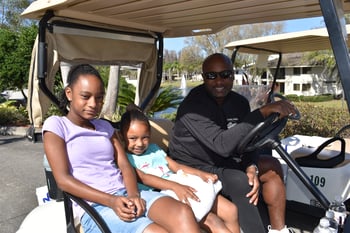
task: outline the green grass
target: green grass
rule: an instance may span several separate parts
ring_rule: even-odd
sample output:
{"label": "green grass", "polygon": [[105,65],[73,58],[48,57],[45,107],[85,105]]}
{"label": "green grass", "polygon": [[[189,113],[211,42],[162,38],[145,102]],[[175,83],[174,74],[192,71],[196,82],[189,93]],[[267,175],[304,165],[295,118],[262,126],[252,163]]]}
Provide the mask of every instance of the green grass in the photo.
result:
{"label": "green grass", "polygon": [[[180,80],[176,80],[174,81],[162,81],[161,86],[163,88],[170,86],[174,87],[178,87],[179,88],[181,84],[181,81]],[[203,83],[203,81],[194,81],[188,80],[186,81],[187,87],[194,87],[199,85]]]}
{"label": "green grass", "polygon": [[345,110],[343,109],[347,110],[347,104],[345,100],[330,100],[332,101],[316,102],[306,102],[314,106],[318,106],[327,108],[331,108]]}

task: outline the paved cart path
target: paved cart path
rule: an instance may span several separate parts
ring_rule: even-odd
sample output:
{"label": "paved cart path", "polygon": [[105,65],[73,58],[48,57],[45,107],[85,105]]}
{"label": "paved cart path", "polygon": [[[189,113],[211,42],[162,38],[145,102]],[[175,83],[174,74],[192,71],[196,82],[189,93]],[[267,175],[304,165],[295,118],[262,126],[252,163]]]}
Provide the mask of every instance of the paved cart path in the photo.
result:
{"label": "paved cart path", "polygon": [[43,165],[43,145],[41,142],[37,143],[33,143],[22,136],[0,136],[0,203],[1,208],[0,215],[0,233],[12,233],[16,232],[26,215],[34,208],[38,205],[36,194],[36,188],[46,185]]}

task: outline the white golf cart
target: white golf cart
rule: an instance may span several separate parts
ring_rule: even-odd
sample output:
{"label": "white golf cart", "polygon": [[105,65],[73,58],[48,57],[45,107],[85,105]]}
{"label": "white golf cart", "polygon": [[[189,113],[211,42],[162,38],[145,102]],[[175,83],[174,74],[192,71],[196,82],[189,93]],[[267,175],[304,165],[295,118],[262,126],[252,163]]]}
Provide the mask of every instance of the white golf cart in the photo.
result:
{"label": "white golf cart", "polygon": [[[28,136],[34,141],[38,140],[43,119],[51,103],[58,104],[58,100],[54,93],[54,77],[59,70],[64,84],[68,66],[78,63],[89,63],[95,65],[139,65],[141,69],[136,90],[135,103],[146,111],[152,104],[154,99],[158,92],[162,78],[163,42],[163,37],[181,37],[215,33],[229,26],[255,23],[268,22],[316,16],[323,16],[329,32],[332,46],[337,61],[346,100],[350,95],[350,80],[347,76],[350,72],[350,60],[341,22],[343,12],[350,12],[350,2],[341,0],[287,0],[211,1],[207,0],[199,1],[159,1],[153,0],[131,1],[91,0],[86,1],[76,0],[57,0],[53,1],[36,0],[22,13],[24,17],[40,20],[38,37],[33,50],[29,82],[28,111],[33,128]],[[19,229],[17,233],[36,232],[78,232],[71,208],[71,199],[79,203],[95,218],[103,232],[111,232],[93,211],[89,212],[89,206],[83,201],[67,193],[63,193],[63,201],[59,201],[61,197],[48,168],[47,171],[49,197],[44,196],[44,199],[58,199],[43,204],[34,209],[25,219]],[[310,180],[303,170],[294,161],[277,140],[267,137],[271,141],[274,148],[294,171],[302,182],[316,197],[321,204],[323,210],[328,207],[329,201],[323,194]],[[241,145],[240,150],[252,149],[266,137],[255,138],[252,133]],[[169,136],[166,132],[160,133]],[[266,121],[266,126],[271,122]]]}

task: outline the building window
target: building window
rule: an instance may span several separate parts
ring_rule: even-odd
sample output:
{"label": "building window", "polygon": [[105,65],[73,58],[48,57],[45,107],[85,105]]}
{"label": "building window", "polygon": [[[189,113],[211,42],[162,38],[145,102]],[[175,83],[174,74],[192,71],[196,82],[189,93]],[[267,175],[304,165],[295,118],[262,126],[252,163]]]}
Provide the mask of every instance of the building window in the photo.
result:
{"label": "building window", "polygon": [[310,74],[311,73],[311,69],[313,68],[310,67],[302,67],[302,74]]}
{"label": "building window", "polygon": [[311,88],[311,84],[309,83],[305,84],[302,84],[302,91],[309,91]]}
{"label": "building window", "polygon": [[277,76],[278,79],[285,79],[285,68],[283,67],[284,68],[280,68],[278,73]]}
{"label": "building window", "polygon": [[300,84],[293,84],[293,90],[296,91],[300,91]]}
{"label": "building window", "polygon": [[301,73],[300,74],[301,70],[300,72],[300,67],[296,67],[294,68],[293,69],[293,75],[300,75]]}

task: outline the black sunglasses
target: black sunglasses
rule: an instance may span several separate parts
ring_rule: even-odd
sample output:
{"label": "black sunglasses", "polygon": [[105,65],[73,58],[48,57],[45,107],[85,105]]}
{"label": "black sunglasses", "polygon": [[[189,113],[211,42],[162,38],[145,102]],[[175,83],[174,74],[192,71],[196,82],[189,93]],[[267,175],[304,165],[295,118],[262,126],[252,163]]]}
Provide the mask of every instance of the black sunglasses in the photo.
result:
{"label": "black sunglasses", "polygon": [[229,70],[223,70],[225,71],[217,72],[207,72],[203,73],[203,75],[206,79],[213,80],[217,78],[218,76],[218,74],[221,78],[225,79],[232,78],[233,76],[233,71]]}

